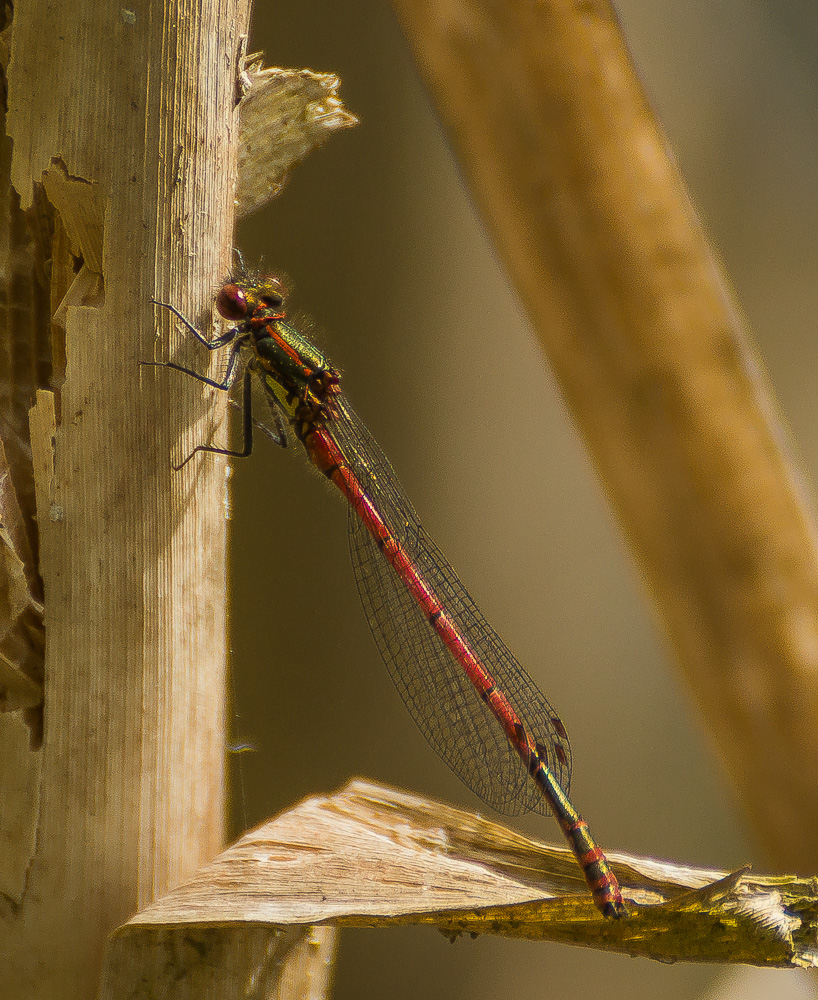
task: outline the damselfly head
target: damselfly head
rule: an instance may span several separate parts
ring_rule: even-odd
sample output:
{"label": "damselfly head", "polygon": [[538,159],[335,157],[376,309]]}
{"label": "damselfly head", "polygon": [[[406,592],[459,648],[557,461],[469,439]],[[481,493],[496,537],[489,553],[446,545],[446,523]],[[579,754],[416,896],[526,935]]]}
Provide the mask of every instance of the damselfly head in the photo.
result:
{"label": "damselfly head", "polygon": [[220,290],[216,299],[216,307],[221,316],[228,320],[239,321],[251,318],[264,320],[284,317],[287,292],[280,279],[270,276],[265,277],[239,278],[226,282]]}

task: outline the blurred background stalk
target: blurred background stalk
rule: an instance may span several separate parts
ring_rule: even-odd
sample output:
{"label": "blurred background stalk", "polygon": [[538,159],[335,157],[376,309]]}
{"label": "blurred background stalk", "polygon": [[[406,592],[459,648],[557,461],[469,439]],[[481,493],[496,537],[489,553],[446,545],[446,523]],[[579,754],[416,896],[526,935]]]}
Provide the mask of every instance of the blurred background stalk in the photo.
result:
{"label": "blurred background stalk", "polygon": [[[258,0],[250,48],[265,48],[269,62],[340,73],[344,102],[363,122],[301,166],[281,198],[243,226],[237,242],[247,256],[288,272],[295,287],[292,304],[313,316],[319,342],[342,369],[351,399],[385,449],[424,521],[507,642],[564,715],[575,749],[574,795],[603,845],[729,868],[748,860],[765,871],[782,863],[752,828],[714,749],[713,724],[704,724],[678,675],[647,592],[523,308],[493,253],[392,12],[373,1],[347,6],[316,2],[269,9]],[[668,9],[632,0],[617,7],[648,101],[661,122],[707,232],[734,286],[806,470],[818,463],[814,389],[818,342],[814,336],[818,142],[814,128],[817,16],[808,4],[730,3],[706,10],[690,1]],[[241,756],[245,796],[236,791],[235,824],[257,821],[302,795],[334,786],[356,773],[478,806],[435,757],[404,712],[368,634],[347,562],[344,507],[303,470],[303,461],[261,442],[254,460],[236,464],[232,611],[237,738],[253,741],[257,753]],[[708,968],[654,966],[576,950],[479,939],[452,947],[421,930],[342,935],[336,995],[374,996],[388,983],[391,995],[500,996],[513,968],[515,993],[526,996],[563,993],[679,997],[740,988]],[[785,785],[791,781],[782,747],[751,714],[745,736]],[[546,821],[520,820],[526,831],[556,840]],[[764,676],[751,669],[742,678],[752,705],[760,701],[751,684]],[[797,988],[798,976],[776,976],[776,996]],[[759,790],[757,810],[776,811]],[[762,991],[771,974],[752,972]]]}

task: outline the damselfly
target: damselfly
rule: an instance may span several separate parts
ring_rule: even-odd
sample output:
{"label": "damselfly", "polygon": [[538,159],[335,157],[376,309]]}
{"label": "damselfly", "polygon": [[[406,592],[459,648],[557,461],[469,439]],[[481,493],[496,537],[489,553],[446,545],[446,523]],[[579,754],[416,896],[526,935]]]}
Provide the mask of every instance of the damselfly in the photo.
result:
{"label": "damselfly", "polygon": [[572,760],[566,728],[548,701],[484,617],[444,556],[426,533],[388,461],[346,399],[338,370],[286,319],[286,292],[279,280],[241,271],[223,285],[215,302],[219,314],[236,325],[218,337],[209,340],[172,305],[156,302],[176,315],[208,350],[229,346],[225,377],[216,381],[172,362],[153,363],[179,370],[214,388],[230,390],[245,360],[242,401],[243,445],[239,451],[199,444],[178,468],[200,451],[245,458],[252,449],[251,383],[258,377],[271,407],[273,426],[261,425],[280,446],[287,446],[286,426],[303,446],[311,462],[339,489],[348,502],[350,547],[359,594],[376,643],[407,708],[434,749],[466,784],[498,811],[512,814],[525,810],[553,812],[579,864],[598,908],[607,917],[627,915],[616,876],[568,797]]}

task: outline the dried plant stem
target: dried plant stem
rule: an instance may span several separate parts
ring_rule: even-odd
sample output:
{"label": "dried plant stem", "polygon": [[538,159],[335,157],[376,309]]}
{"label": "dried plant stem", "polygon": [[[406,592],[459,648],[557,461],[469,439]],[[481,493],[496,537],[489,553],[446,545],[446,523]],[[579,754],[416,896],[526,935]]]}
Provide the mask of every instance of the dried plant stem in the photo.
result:
{"label": "dried plant stem", "polygon": [[192,463],[184,475],[171,472],[171,455],[191,439],[183,429],[195,420],[194,434],[206,433],[224,403],[139,362],[179,348],[167,323],[158,341],[152,294],[171,300],[194,316],[206,306],[213,285],[229,265],[238,127],[235,81],[249,7],[244,0],[143,4],[136,9],[61,0],[47,5],[15,5],[8,84],[8,131],[13,140],[11,180],[25,212],[32,202],[34,184],[43,182],[57,216],[53,253],[53,286],[70,285],[55,318],[55,392],[40,391],[32,419],[41,569],[44,582],[47,632],[44,735],[40,789],[30,788],[38,836],[21,898],[3,913],[4,998],[95,996],[106,935],[137,909],[184,878],[218,850],[223,836],[223,718],[225,538],[223,463]]}
{"label": "dried plant stem", "polygon": [[395,0],[398,9],[498,249],[524,300],[633,548],[712,736],[772,857],[788,870],[814,871],[818,834],[818,567],[813,516],[752,347],[639,83],[610,3],[505,0]]}

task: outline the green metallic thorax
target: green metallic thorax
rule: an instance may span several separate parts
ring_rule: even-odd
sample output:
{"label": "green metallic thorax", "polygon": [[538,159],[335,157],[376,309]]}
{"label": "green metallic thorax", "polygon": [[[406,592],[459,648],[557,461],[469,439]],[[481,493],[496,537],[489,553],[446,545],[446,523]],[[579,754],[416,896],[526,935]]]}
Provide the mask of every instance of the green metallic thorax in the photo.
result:
{"label": "green metallic thorax", "polygon": [[285,413],[293,418],[300,404],[310,401],[311,389],[317,377],[329,370],[330,366],[325,356],[319,351],[291,325],[282,319],[275,319],[266,323],[263,328],[255,333],[252,343],[258,367],[267,388]]}

